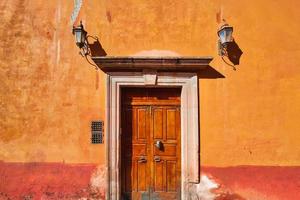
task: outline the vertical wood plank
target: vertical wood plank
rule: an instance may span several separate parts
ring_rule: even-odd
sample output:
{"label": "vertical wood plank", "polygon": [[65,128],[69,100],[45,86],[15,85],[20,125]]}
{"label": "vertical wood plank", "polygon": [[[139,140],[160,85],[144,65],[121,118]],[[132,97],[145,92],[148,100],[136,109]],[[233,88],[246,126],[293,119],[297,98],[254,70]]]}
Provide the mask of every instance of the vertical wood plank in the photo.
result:
{"label": "vertical wood plank", "polygon": [[163,162],[155,162],[154,165],[154,191],[164,191],[164,169]]}
{"label": "vertical wood plank", "polygon": [[176,110],[172,109],[168,109],[166,110],[167,114],[167,117],[166,115],[167,121],[167,127],[166,136],[167,140],[171,140],[176,139]]}
{"label": "vertical wood plank", "polygon": [[176,185],[177,181],[176,176],[177,178],[176,169],[176,162],[174,161],[167,161],[166,165],[167,171],[166,169],[167,175],[166,179],[167,185],[167,190],[168,192],[175,191],[176,191]]}
{"label": "vertical wood plank", "polygon": [[138,136],[138,125],[137,121],[138,123],[137,116],[137,108],[133,107],[132,110],[132,119],[131,117],[132,123],[131,121],[132,126],[131,130],[132,140],[133,140],[132,142],[136,140],[137,140]]}
{"label": "vertical wood plank", "polygon": [[137,164],[138,168],[137,169],[138,173],[137,180],[137,184],[138,186],[137,191],[146,191],[146,182],[147,184],[146,175],[146,164],[144,163],[139,163]]}
{"label": "vertical wood plank", "polygon": [[136,123],[138,124],[138,134],[137,132],[138,139],[145,139],[146,137],[146,109],[144,108],[138,108],[138,115]]}
{"label": "vertical wood plank", "polygon": [[163,137],[163,110],[160,108],[154,108],[153,111],[153,129],[154,139],[162,139]]}

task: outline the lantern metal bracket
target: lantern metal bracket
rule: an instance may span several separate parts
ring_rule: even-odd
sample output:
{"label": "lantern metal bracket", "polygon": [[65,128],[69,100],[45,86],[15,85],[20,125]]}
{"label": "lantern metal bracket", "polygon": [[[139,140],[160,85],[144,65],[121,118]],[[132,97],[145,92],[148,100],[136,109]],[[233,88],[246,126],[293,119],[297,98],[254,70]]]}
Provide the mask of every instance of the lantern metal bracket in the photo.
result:
{"label": "lantern metal bracket", "polygon": [[90,57],[90,60],[92,56],[91,51],[88,40],[88,38],[91,38],[95,40],[96,41],[98,41],[98,38],[95,36],[87,35],[82,48],[80,48],[80,50],[79,54],[86,59],[86,60],[90,65],[94,66],[96,70],[98,70],[98,66],[93,63],[89,60]]}
{"label": "lantern metal bracket", "polygon": [[220,40],[218,40],[218,55],[221,56],[221,60],[222,59],[224,63],[233,68],[233,70],[237,71],[236,70],[236,68],[234,64],[231,64],[224,59],[224,57],[227,57],[228,59],[227,44],[228,43],[222,44]]}

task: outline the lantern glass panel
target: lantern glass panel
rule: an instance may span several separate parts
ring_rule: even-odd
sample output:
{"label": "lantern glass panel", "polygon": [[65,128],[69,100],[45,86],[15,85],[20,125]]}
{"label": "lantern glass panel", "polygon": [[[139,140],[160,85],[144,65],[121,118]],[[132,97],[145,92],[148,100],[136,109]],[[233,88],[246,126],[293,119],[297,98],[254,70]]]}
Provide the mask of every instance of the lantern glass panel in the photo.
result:
{"label": "lantern glass panel", "polygon": [[222,44],[226,43],[227,42],[231,42],[232,40],[232,36],[233,28],[228,26],[229,27],[224,27],[220,30],[218,34],[219,34],[220,40]]}
{"label": "lantern glass panel", "polygon": [[82,31],[80,30],[75,30],[75,37],[77,45],[78,43],[82,43]]}

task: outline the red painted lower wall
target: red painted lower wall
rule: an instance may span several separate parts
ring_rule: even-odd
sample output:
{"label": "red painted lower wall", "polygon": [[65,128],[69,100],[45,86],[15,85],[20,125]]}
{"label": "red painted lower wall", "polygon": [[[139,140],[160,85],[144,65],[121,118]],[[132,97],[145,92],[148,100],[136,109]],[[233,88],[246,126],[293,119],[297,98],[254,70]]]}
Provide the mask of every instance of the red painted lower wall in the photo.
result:
{"label": "red painted lower wall", "polygon": [[220,195],[219,200],[245,200],[243,199],[252,200],[300,200],[300,167],[289,167],[265,166],[267,167],[259,166],[241,166],[237,167],[228,167],[224,168],[210,167],[202,167],[201,172],[207,175],[217,183],[220,184],[220,189],[214,191]]}
{"label": "red painted lower wall", "polygon": [[24,200],[54,199],[76,199],[92,197],[99,199],[103,199],[104,195],[103,191],[95,189],[91,187],[91,178],[97,171],[97,165],[68,164],[50,163],[2,163],[0,165],[0,199],[20,199]]}
{"label": "red painted lower wall", "polygon": [[[25,200],[46,199],[76,199],[85,198],[104,199],[105,195],[105,188],[104,168],[91,164],[74,164],[52,163],[8,163],[0,162],[0,199],[20,199]],[[270,167],[248,166],[230,167],[225,168],[211,167],[201,167],[201,173],[221,186],[213,192],[218,195],[217,200],[300,200],[300,167]]]}

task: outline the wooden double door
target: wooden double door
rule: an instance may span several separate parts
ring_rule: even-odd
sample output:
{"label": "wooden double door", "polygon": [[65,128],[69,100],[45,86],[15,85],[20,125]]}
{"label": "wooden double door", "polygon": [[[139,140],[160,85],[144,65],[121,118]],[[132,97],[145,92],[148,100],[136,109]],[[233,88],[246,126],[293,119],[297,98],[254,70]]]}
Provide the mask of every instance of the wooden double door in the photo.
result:
{"label": "wooden double door", "polygon": [[181,191],[181,160],[180,107],[180,88],[123,88],[122,93],[121,144],[121,183],[122,199],[143,200],[163,200],[180,199]]}

